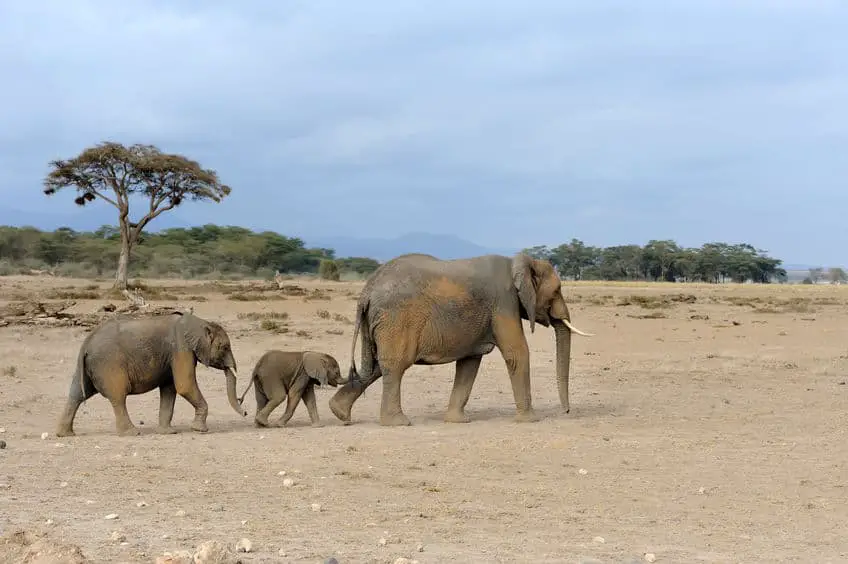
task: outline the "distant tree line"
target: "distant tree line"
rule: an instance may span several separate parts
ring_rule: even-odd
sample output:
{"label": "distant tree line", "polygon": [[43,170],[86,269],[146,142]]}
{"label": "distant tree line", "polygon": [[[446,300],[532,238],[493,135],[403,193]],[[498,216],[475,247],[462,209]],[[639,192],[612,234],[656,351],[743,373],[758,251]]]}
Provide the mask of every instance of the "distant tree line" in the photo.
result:
{"label": "distant tree line", "polygon": [[698,248],[685,248],[670,240],[652,240],[643,246],[632,244],[604,248],[588,246],[578,239],[573,240],[553,248],[541,245],[524,250],[533,257],[549,259],[563,278],[575,280],[634,280],[675,282],[742,283],[747,282],[762,283],[783,282],[787,281],[787,272],[781,267],[782,261],[774,258],[748,244],[708,243]]}
{"label": "distant tree line", "polygon": [[[141,232],[131,251],[132,259],[129,263],[129,274],[134,277],[182,277],[186,278],[272,276],[276,270],[282,273],[318,273],[320,268],[323,277],[336,280],[343,276],[363,277],[376,269],[379,263],[373,259],[362,257],[336,258],[333,249],[307,248],[301,239],[289,237],[270,231],[256,232],[244,228],[206,225],[200,227],[167,229],[157,232]],[[28,227],[0,227],[0,274],[9,274],[34,269],[42,269],[69,276],[89,277],[113,275],[121,252],[121,236],[118,227],[104,226],[93,232],[82,232],[63,227],[51,232]]]}

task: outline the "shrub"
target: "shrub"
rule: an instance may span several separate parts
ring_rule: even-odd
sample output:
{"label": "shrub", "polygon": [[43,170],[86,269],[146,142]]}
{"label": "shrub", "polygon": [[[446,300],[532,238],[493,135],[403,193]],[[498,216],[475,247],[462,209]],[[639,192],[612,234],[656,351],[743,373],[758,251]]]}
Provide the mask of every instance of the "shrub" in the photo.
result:
{"label": "shrub", "polygon": [[330,259],[321,259],[319,266],[319,277],[326,280],[339,281],[340,279],[340,271],[337,261]]}

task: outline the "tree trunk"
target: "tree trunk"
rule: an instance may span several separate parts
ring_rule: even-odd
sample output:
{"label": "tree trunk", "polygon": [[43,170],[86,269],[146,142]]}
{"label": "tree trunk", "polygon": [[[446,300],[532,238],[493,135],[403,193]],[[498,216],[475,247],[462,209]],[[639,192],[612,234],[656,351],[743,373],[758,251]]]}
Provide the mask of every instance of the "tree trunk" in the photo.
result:
{"label": "tree trunk", "polygon": [[119,229],[121,237],[121,248],[116,275],[115,280],[114,287],[120,290],[127,289],[128,281],[128,269],[132,243],[132,233],[129,226],[128,213],[122,210],[122,212],[119,216]]}

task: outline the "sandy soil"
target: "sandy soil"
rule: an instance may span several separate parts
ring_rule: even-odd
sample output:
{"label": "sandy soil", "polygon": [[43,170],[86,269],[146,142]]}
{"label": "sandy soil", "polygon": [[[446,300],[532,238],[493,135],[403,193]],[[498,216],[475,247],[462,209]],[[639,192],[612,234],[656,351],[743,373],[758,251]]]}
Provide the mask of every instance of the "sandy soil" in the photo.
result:
{"label": "sandy soil", "polygon": [[[253,542],[253,552],[241,555],[242,562],[393,562],[400,557],[431,562],[644,562],[648,552],[659,562],[845,562],[848,558],[846,313],[848,287],[792,287],[564,284],[575,324],[597,336],[573,339],[572,414],[560,413],[554,379],[553,332],[542,327],[530,336],[534,406],[544,419],[537,423],[513,423],[514,405],[505,366],[497,350],[485,357],[468,408],[471,424],[443,424],[454,366],[412,367],[404,381],[403,404],[414,426],[388,429],[377,424],[381,387],[378,381],[353,408],[354,425],[343,427],[326,406],[333,390],[317,390],[323,428],[310,428],[305,406],[300,405],[287,429],[254,429],[252,391],[244,402],[251,415],[241,420],[227,404],[222,373],[198,367],[200,385],[210,405],[209,434],[190,432],[191,406],[178,397],[174,423],[182,432],[169,436],[154,435],[159,393],[129,398],[130,417],[145,431],[141,437],[117,438],[111,406],[99,395],[83,405],[74,424],[78,437],[58,440],[54,434],[85,328],[0,327],[0,438],[8,444],[0,456],[0,561],[22,561],[22,529],[65,548],[69,560],[103,562],[150,562],[166,551],[189,550],[210,539],[235,545],[243,537]],[[333,354],[347,373],[357,283],[291,281],[313,292],[301,297],[218,284],[153,281],[162,303],[193,305],[196,314],[222,322],[230,334],[240,368],[239,393],[255,361],[269,348],[322,350]],[[31,296],[97,298],[109,284],[78,280],[0,277],[0,301]],[[102,299],[80,299],[74,310],[87,313],[107,302]],[[285,312],[289,318],[264,321],[248,314]]]}

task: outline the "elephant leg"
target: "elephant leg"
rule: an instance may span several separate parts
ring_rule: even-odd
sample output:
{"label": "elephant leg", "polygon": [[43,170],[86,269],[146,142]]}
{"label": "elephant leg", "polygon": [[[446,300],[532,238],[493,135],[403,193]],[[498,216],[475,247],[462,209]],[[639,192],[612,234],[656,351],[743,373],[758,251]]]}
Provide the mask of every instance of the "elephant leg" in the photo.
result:
{"label": "elephant leg", "polygon": [[281,404],[286,397],[279,389],[276,393],[269,398],[265,398],[264,405],[259,409],[257,411],[254,421],[254,425],[257,427],[267,427],[270,425],[268,419],[271,413],[275,409]]}
{"label": "elephant leg", "polygon": [[115,417],[116,429],[119,436],[137,436],[141,434],[140,430],[133,424],[129,416],[126,405],[126,393],[112,395],[109,399],[112,405]]}
{"label": "elephant leg", "polygon": [[494,328],[494,333],[498,348],[503,356],[509,375],[517,412],[514,421],[521,422],[532,422],[540,420],[533,409],[531,400],[529,350],[523,331],[520,319],[506,316],[498,316]]}
{"label": "elephant leg", "polygon": [[72,380],[69,391],[68,397],[63,411],[59,419],[56,432],[56,437],[61,437],[74,436],[73,423],[78,410],[82,403],[94,395],[98,393],[89,381],[85,395],[83,395],[78,377],[76,375]]}
{"label": "elephant leg", "polygon": [[304,393],[306,388],[311,388],[308,377],[304,376],[297,377],[288,390],[286,408],[283,414],[278,420],[276,425],[282,427],[286,425],[291,418]]}
{"label": "elephant leg", "polygon": [[302,397],[303,401],[306,406],[311,421],[312,427],[321,427],[324,425],[320,422],[314,389],[314,385],[310,385],[305,388]]}
{"label": "elephant leg", "polygon": [[380,414],[380,425],[387,426],[406,426],[411,425],[410,421],[402,411],[401,400],[401,383],[405,370],[409,367],[397,362],[388,362],[382,359],[380,363],[383,374],[383,385]]}
{"label": "elephant leg", "polygon": [[177,394],[175,385],[172,381],[159,387],[160,393],[159,422],[157,432],[161,434],[173,434],[177,432],[171,425],[174,411],[176,398]]}
{"label": "elephant leg", "polygon": [[330,409],[333,414],[346,425],[351,423],[351,409],[353,404],[365,391],[372,384],[382,377],[382,371],[378,364],[374,362],[374,368],[370,374],[361,380],[345,383],[333,396],[329,402]]}
{"label": "elephant leg", "polygon": [[198,432],[208,432],[208,427],[206,422],[208,414],[208,405],[197,384],[194,358],[192,354],[181,354],[175,357],[171,368],[176,392],[192,405],[195,410],[195,416],[191,425],[191,429]]}
{"label": "elephant leg", "polygon": [[456,364],[455,378],[446,414],[444,418],[445,422],[460,423],[466,423],[470,421],[464,410],[467,403],[481,363],[482,355],[459,359]]}

